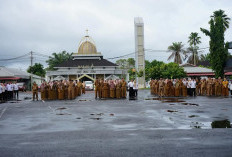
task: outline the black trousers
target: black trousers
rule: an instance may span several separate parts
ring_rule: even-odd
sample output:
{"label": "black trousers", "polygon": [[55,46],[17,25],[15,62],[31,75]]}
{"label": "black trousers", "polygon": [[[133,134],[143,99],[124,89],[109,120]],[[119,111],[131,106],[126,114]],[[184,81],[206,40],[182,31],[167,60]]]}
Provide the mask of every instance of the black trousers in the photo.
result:
{"label": "black trousers", "polygon": [[129,97],[134,97],[134,92],[133,87],[130,87],[129,90]]}
{"label": "black trousers", "polygon": [[134,92],[134,96],[137,97],[138,93],[137,95],[138,89],[135,89]]}
{"label": "black trousers", "polygon": [[15,100],[17,95],[17,101],[18,99],[18,90],[14,90]]}
{"label": "black trousers", "polygon": [[196,96],[196,88],[191,88],[191,96]]}

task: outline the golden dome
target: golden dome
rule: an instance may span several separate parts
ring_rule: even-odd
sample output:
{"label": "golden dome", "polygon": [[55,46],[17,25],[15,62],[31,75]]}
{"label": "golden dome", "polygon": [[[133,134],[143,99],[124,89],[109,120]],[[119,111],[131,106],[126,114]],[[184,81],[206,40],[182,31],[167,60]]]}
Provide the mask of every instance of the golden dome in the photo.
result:
{"label": "golden dome", "polygon": [[94,40],[87,34],[85,37],[83,37],[79,44],[78,53],[79,54],[97,54],[97,51]]}

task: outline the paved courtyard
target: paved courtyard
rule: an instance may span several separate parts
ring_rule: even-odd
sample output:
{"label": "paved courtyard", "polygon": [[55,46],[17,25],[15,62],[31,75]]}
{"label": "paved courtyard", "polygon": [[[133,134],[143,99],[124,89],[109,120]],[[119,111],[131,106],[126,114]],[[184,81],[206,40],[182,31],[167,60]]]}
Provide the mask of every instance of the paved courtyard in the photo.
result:
{"label": "paved courtyard", "polygon": [[89,92],[85,95],[78,97],[74,100],[60,101],[30,101],[31,94],[27,93],[20,93],[20,101],[14,101],[0,104],[0,156],[49,156],[132,156],[201,156],[231,156],[232,144],[232,132],[231,128],[232,112],[232,97],[208,97],[168,98],[160,99],[151,95],[148,90],[139,90],[139,95],[138,100],[130,100],[126,99],[116,100],[94,100],[94,92]]}

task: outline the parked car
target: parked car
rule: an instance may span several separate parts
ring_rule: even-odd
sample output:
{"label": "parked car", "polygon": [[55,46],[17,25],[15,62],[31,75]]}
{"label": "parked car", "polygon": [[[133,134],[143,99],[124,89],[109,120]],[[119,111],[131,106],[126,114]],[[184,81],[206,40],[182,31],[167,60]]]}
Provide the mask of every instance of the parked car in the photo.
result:
{"label": "parked car", "polygon": [[24,82],[21,82],[17,83],[19,90],[19,91],[23,91],[26,92],[26,86]]}
{"label": "parked car", "polygon": [[91,81],[85,81],[85,89],[88,90],[93,90],[94,89],[93,84],[93,82]]}

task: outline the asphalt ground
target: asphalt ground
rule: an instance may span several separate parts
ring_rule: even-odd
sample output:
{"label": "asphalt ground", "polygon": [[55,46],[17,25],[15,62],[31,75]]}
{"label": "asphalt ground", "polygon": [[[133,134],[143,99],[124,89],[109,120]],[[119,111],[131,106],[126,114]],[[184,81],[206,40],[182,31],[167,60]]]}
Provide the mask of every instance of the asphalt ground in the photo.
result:
{"label": "asphalt ground", "polygon": [[49,156],[47,157],[56,156],[127,156],[197,156],[225,156],[232,157],[232,132],[231,128],[232,112],[232,97],[208,97],[204,96],[181,98],[160,98],[150,95],[149,90],[139,90],[139,96],[137,100],[122,99],[118,100],[109,99],[103,100],[94,100],[94,92],[88,92],[74,100],[52,101],[31,101],[31,93],[20,93],[20,101],[12,101],[0,104],[0,156],[6,157],[11,156]]}

